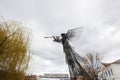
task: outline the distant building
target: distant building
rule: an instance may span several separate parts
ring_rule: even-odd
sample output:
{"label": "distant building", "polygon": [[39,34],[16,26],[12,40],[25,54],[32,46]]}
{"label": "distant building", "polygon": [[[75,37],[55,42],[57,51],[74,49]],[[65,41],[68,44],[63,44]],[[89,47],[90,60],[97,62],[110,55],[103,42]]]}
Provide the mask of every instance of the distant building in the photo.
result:
{"label": "distant building", "polygon": [[35,75],[27,75],[29,76],[25,76],[25,80],[37,80],[37,76]]}
{"label": "distant building", "polygon": [[117,61],[110,63],[102,63],[104,67],[98,74],[98,79],[101,80],[120,80],[120,60],[117,60]]}
{"label": "distant building", "polygon": [[39,75],[39,80],[44,80],[42,79],[46,80],[50,80],[52,79],[59,80],[69,80],[69,78],[68,74],[64,74],[56,73],[47,73],[43,75]]}

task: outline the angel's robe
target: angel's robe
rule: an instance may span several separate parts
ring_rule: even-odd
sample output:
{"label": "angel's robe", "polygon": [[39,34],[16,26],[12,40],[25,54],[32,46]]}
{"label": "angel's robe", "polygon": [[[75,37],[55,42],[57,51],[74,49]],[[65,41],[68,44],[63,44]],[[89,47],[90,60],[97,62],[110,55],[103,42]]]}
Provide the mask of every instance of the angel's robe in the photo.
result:
{"label": "angel's robe", "polygon": [[65,34],[63,34],[61,39],[57,38],[54,37],[54,41],[57,42],[61,42],[63,46],[63,50],[65,54],[66,64],[67,62],[69,70],[70,76],[70,80],[76,80],[76,79],[79,75],[88,76],[88,74],[87,73],[81,65],[80,62],[81,64],[81,59],[82,57],[78,55],[79,54],[74,51],[69,43],[69,40]]}

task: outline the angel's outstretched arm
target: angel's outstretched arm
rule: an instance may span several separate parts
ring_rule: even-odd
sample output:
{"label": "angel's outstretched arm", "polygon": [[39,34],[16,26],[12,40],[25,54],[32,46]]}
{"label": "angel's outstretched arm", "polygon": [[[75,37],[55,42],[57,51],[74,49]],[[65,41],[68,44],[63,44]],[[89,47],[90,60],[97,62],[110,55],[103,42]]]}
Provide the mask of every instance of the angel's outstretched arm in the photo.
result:
{"label": "angel's outstretched arm", "polygon": [[53,39],[53,41],[57,42],[61,42],[61,40],[59,36],[53,36],[54,41]]}

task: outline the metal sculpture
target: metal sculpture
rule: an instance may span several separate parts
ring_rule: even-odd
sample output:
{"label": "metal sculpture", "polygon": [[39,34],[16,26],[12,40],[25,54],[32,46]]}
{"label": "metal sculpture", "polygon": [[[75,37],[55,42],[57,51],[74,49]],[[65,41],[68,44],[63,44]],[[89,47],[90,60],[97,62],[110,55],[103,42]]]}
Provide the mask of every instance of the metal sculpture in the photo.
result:
{"label": "metal sculpture", "polygon": [[70,41],[79,37],[82,31],[82,28],[84,27],[79,27],[77,28],[71,29],[66,32],[68,33],[62,33],[61,36],[57,36],[47,37],[44,38],[53,38],[55,42],[62,43],[63,47],[63,50],[65,54],[66,63],[68,64],[69,71],[70,75],[70,79],[72,80],[76,80],[76,79],[79,75],[83,75],[87,76],[88,74],[87,73],[81,65],[80,62],[81,64],[82,58],[82,57],[77,54],[79,53],[76,53],[69,43],[69,41]]}

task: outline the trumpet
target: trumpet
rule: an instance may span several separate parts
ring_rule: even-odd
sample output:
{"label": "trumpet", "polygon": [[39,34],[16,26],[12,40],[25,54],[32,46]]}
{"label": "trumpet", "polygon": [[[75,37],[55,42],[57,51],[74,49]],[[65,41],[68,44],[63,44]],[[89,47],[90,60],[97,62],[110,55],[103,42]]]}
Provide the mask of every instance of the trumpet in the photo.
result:
{"label": "trumpet", "polygon": [[51,36],[47,37],[43,37],[46,38],[54,38]]}
{"label": "trumpet", "polygon": [[49,36],[47,37],[43,37],[46,38],[55,38],[53,37],[59,38],[61,36]]}

